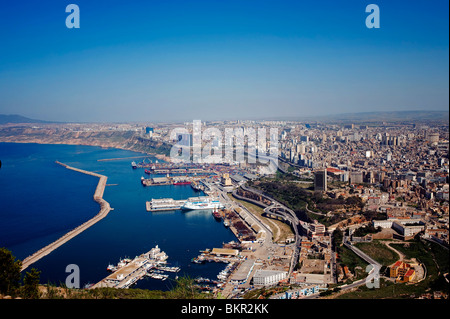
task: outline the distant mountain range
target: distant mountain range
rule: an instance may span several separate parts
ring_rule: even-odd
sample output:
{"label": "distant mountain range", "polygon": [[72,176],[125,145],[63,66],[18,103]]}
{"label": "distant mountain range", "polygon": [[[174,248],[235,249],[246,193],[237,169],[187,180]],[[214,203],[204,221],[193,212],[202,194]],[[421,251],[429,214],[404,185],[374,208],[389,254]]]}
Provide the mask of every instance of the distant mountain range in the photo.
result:
{"label": "distant mountain range", "polygon": [[[370,112],[348,113],[334,114],[319,116],[302,116],[286,118],[285,117],[265,118],[260,120],[290,120],[307,121],[330,122],[364,122],[368,123],[381,122],[419,122],[430,121],[449,122],[449,111],[393,111],[389,112],[383,111],[378,112]],[[0,125],[9,123],[13,124],[18,123],[67,123],[65,122],[46,121],[28,118],[17,114],[7,115],[0,114]]]}
{"label": "distant mountain range", "polygon": [[0,124],[4,124],[13,123],[11,124],[18,123],[54,123],[56,122],[47,121],[32,119],[19,115],[15,114],[7,115],[0,114]]}
{"label": "distant mountain range", "polygon": [[448,111],[391,111],[389,112],[372,112],[350,113],[337,114],[337,115],[324,116],[323,118],[338,120],[348,120],[371,121],[409,121],[444,120],[448,121],[449,113]]}
{"label": "distant mountain range", "polygon": [[272,120],[296,120],[304,122],[307,121],[316,122],[338,122],[345,123],[356,122],[360,123],[362,122],[366,123],[385,122],[424,122],[428,121],[437,122],[449,122],[449,111],[380,111],[378,112],[369,112],[347,113],[334,114],[318,116],[304,116],[292,117],[288,119],[283,117],[278,117]]}

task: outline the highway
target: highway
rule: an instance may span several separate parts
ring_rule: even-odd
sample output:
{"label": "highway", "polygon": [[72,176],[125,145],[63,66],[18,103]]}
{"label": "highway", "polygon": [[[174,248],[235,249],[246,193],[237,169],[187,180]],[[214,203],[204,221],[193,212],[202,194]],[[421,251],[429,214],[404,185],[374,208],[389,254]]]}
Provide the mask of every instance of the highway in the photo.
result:
{"label": "highway", "polygon": [[[301,237],[298,228],[299,220],[294,211],[293,211],[262,192],[253,188],[243,185],[240,187],[245,191],[251,192],[259,195],[270,201],[272,203],[269,207],[263,203],[259,203],[265,206],[264,211],[267,215],[273,215],[281,218],[290,223],[295,233],[295,248],[294,253],[292,257],[289,272],[289,276],[291,275],[294,268],[298,261],[300,252],[301,244]],[[253,199],[249,201],[254,201]]]}

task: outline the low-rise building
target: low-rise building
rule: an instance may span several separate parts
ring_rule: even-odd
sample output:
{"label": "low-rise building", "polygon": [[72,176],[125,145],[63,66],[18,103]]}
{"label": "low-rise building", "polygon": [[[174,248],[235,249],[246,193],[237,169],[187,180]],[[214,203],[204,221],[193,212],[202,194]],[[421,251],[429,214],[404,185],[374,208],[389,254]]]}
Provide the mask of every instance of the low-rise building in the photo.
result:
{"label": "low-rise building", "polygon": [[391,278],[396,278],[396,282],[408,282],[412,281],[415,277],[415,272],[414,268],[412,268],[410,264],[401,261],[397,261],[396,263],[389,268],[389,273]]}
{"label": "low-rise building", "polygon": [[425,226],[423,223],[409,224],[404,224],[396,221],[392,223],[392,228],[398,232],[402,235],[406,237],[413,236],[418,233],[424,230]]}
{"label": "low-rise building", "polygon": [[255,264],[254,260],[248,259],[250,260],[246,260],[242,263],[240,265],[230,278],[230,282],[236,284],[242,284],[246,283],[252,271]]}
{"label": "low-rise building", "polygon": [[275,285],[282,280],[287,278],[287,272],[283,271],[269,270],[257,270],[254,275],[253,278],[253,284],[256,286],[268,286]]}

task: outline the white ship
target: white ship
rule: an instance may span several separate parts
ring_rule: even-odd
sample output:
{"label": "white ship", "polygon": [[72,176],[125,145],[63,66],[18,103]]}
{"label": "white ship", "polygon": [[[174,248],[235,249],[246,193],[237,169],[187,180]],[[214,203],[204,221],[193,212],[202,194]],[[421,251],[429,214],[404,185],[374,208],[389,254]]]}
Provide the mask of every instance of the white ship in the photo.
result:
{"label": "white ship", "polygon": [[193,197],[189,198],[186,202],[181,208],[181,209],[186,210],[195,210],[214,209],[219,209],[224,208],[224,207],[218,199],[214,199],[210,197],[204,196],[200,196],[202,197]]}
{"label": "white ship", "polygon": [[166,261],[168,258],[167,254],[163,251],[161,251],[157,244],[156,247],[151,249],[149,253],[148,254],[149,259],[150,259],[158,264],[166,263]]}

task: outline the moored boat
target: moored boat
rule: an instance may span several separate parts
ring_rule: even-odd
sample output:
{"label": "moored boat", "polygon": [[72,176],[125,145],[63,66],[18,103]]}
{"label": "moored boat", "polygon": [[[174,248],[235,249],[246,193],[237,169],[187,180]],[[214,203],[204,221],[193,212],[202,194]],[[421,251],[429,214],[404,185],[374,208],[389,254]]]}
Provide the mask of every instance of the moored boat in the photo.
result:
{"label": "moored boat", "polygon": [[212,214],[216,220],[220,221],[222,218],[222,217],[218,211],[216,209]]}
{"label": "moored boat", "polygon": [[201,196],[203,197],[195,197],[189,198],[186,202],[181,208],[181,209],[186,210],[195,210],[214,209],[220,209],[224,208],[224,206],[218,199],[214,199],[210,197],[206,196]]}
{"label": "moored boat", "polygon": [[189,185],[192,183],[189,181],[177,181],[179,182],[174,182],[173,185]]}

